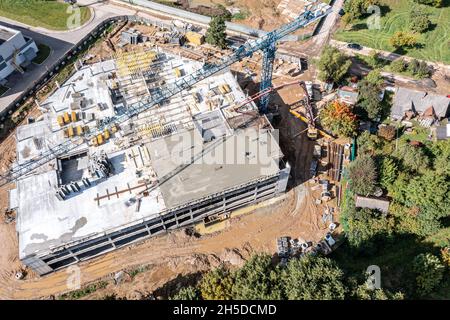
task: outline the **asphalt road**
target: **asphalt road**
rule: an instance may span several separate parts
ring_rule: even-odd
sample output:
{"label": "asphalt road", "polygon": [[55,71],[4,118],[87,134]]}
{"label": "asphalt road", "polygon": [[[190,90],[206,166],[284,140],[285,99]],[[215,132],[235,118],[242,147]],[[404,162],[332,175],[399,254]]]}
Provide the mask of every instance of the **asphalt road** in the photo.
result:
{"label": "asphalt road", "polygon": [[9,27],[19,30],[26,36],[31,37],[38,44],[43,43],[52,48],[52,50],[48,58],[40,65],[33,64],[33,63],[26,67],[26,71],[23,75],[16,71],[8,77],[8,82],[6,86],[10,88],[0,99],[0,112],[5,108],[13,101],[25,90],[31,86],[53,63],[61,57],[71,48],[73,44],[50,36],[39,33],[23,27],[21,27],[0,21],[0,24]]}

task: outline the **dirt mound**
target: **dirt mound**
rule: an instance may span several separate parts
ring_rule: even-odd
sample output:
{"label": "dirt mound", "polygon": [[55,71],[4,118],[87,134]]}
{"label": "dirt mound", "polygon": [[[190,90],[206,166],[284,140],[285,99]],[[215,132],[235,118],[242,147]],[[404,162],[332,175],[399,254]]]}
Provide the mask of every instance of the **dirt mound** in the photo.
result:
{"label": "dirt mound", "polygon": [[219,258],[223,262],[229,263],[230,264],[234,266],[241,267],[245,262],[245,260],[237,249],[232,249],[226,248],[221,254]]}

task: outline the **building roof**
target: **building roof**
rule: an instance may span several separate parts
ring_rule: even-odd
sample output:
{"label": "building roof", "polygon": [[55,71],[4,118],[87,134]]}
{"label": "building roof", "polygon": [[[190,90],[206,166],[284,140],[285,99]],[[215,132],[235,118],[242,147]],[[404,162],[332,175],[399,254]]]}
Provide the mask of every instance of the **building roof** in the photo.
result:
{"label": "building roof", "polygon": [[[251,129],[237,131],[232,135],[227,136],[224,140],[217,138],[211,142],[204,144],[202,138],[197,130],[192,130],[154,141],[147,145],[152,161],[152,165],[159,179],[179,168],[184,164],[191,162],[191,157],[201,154],[203,150],[207,150],[202,157],[197,159],[190,165],[180,170],[178,174],[166,181],[161,183],[159,187],[168,208],[174,207],[239,185],[253,181],[260,178],[277,174],[279,168],[277,160],[282,157],[281,151],[273,135],[268,131],[258,131]],[[208,149],[208,144],[213,145],[213,149]]]}
{"label": "building roof", "polygon": [[358,100],[358,96],[359,94],[357,89],[347,86],[342,86],[342,87],[338,89],[337,94],[339,99],[347,103],[352,104],[356,104],[356,103]]}
{"label": "building roof", "polygon": [[19,31],[13,29],[0,25],[0,45],[5,42],[7,41],[13,36],[19,32]]}
{"label": "building roof", "polygon": [[436,129],[436,139],[439,140],[445,140],[450,138],[450,124],[445,124],[447,125],[438,126]]}
{"label": "building roof", "polygon": [[398,119],[402,119],[407,111],[411,110],[420,115],[421,115],[428,110],[434,110],[435,115],[440,119],[447,116],[450,104],[450,99],[445,96],[432,94],[425,92],[412,90],[407,88],[399,87],[396,91],[391,112],[391,116]]}
{"label": "building roof", "polygon": [[376,198],[365,197],[357,195],[356,197],[355,204],[356,207],[363,208],[376,209],[382,212],[388,212],[390,202],[389,201],[384,199]]}

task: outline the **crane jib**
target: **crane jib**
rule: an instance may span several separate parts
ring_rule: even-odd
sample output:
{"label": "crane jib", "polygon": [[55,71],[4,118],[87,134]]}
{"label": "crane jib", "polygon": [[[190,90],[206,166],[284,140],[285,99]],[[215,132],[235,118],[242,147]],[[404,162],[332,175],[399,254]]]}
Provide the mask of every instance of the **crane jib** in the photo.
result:
{"label": "crane jib", "polygon": [[151,98],[144,101],[140,101],[128,107],[127,111],[122,114],[113,116],[99,125],[96,129],[75,140],[68,140],[41,153],[38,159],[31,160],[28,162],[14,167],[5,174],[0,177],[0,186],[33,172],[34,170],[48,162],[61,156],[80,146],[79,145],[100,133],[106,128],[114,124],[120,124],[162,102],[191,87],[197,83],[218,72],[245,58],[253,55],[256,51],[263,50],[270,47],[287,35],[310,24],[315,21],[322,18],[331,12],[331,7],[322,3],[306,10],[297,18],[291,22],[257,39],[248,41],[235,50],[233,53],[221,59],[220,63],[210,64],[206,63],[203,67],[191,74],[183,77],[153,93]]}

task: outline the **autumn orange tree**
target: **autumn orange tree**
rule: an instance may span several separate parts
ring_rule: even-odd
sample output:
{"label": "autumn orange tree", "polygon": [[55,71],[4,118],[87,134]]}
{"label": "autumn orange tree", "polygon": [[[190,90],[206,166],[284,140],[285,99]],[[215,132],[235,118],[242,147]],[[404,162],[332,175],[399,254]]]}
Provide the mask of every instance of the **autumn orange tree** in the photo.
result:
{"label": "autumn orange tree", "polygon": [[322,124],[325,128],[329,129],[332,133],[339,136],[343,136],[350,137],[355,135],[357,127],[357,118],[348,105],[342,102],[336,100],[327,104],[327,106],[321,111],[319,116]]}

